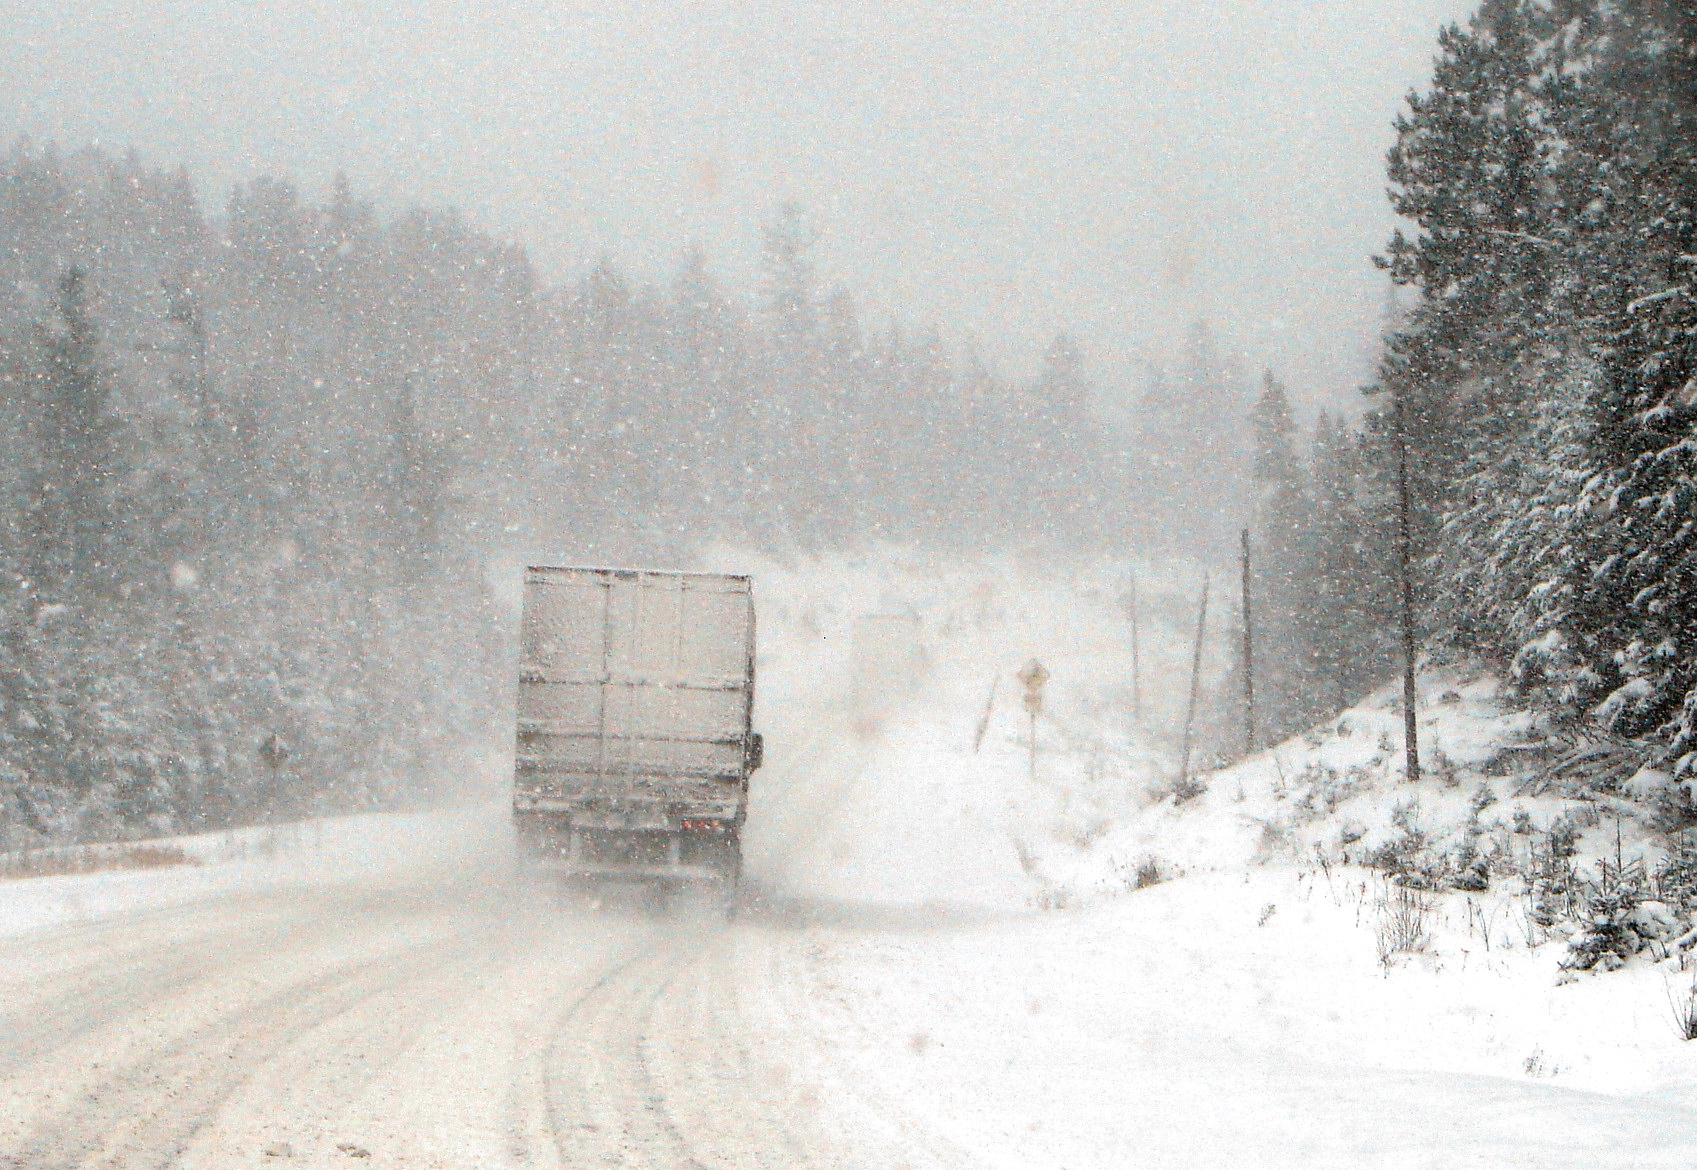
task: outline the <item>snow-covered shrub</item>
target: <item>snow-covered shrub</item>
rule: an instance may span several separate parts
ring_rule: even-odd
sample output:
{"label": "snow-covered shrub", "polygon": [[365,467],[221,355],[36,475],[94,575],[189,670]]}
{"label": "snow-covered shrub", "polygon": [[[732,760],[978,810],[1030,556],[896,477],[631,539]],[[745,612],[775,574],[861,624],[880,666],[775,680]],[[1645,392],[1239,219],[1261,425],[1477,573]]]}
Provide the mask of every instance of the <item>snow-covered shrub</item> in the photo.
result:
{"label": "snow-covered shrub", "polygon": [[1527,892],[1531,905],[1529,917],[1536,926],[1548,930],[1574,913],[1579,885],[1573,861],[1576,850],[1577,830],[1566,818],[1558,818],[1545,836],[1541,849],[1535,838],[1533,843]]}
{"label": "snow-covered shrub", "polygon": [[1451,857],[1447,884],[1454,889],[1469,892],[1479,892],[1489,888],[1492,858],[1480,845],[1483,836],[1482,813],[1495,802],[1495,796],[1489,786],[1482,783],[1470,801],[1469,816],[1464,828],[1462,840]]}
{"label": "snow-covered shrub", "polygon": [[1440,748],[1434,747],[1431,752],[1427,769],[1431,777],[1437,780],[1446,788],[1457,788],[1460,783],[1459,771],[1455,761]]}
{"label": "snow-covered shrub", "polygon": [[1697,844],[1689,833],[1684,833],[1668,842],[1666,855],[1654,872],[1654,887],[1663,900],[1688,914],[1697,910]]}
{"label": "snow-covered shrub", "polygon": [[1668,941],[1684,931],[1685,926],[1677,912],[1664,901],[1652,897],[1647,869],[1641,858],[1630,862],[1598,861],[1596,881],[1582,882],[1580,904],[1584,907],[1576,929],[1572,932],[1562,965],[1565,970],[1616,970],[1633,956],[1659,943],[1663,955]]}
{"label": "snow-covered shrub", "polygon": [[1600,966],[1605,972],[1617,969],[1642,948],[1642,941],[1630,925],[1629,916],[1635,905],[1627,895],[1615,894],[1591,899],[1588,910],[1588,918],[1569,938],[1567,955],[1561,964],[1564,969],[1587,970]]}
{"label": "snow-covered shrub", "polygon": [[[1098,890],[1110,897],[1148,888],[1171,880],[1182,875],[1182,870],[1165,859],[1152,855],[1144,855],[1135,860],[1124,857],[1116,858],[1109,865],[1109,877],[1098,884]],[[1037,904],[1042,908],[1064,908],[1067,902],[1063,894],[1057,904],[1047,904],[1040,900]],[[1047,896],[1050,903],[1055,903],[1058,893],[1052,890]]]}
{"label": "snow-covered shrub", "polygon": [[1683,832],[1697,823],[1697,804],[1692,797],[1692,782],[1688,780],[1677,781],[1664,770],[1652,767],[1642,767],[1622,785],[1622,795],[1643,807],[1647,823],[1657,831],[1671,836]]}
{"label": "snow-covered shrub", "polygon": [[1161,862],[1157,858],[1150,856],[1142,859],[1137,865],[1132,882],[1132,889],[1143,889],[1167,880],[1167,875]]}
{"label": "snow-covered shrub", "polygon": [[1208,789],[1206,782],[1197,776],[1192,775],[1182,777],[1173,785],[1172,794],[1174,806],[1182,805],[1206,793]]}
{"label": "snow-covered shrub", "polygon": [[1427,834],[1417,825],[1418,805],[1414,801],[1398,804],[1389,815],[1395,833],[1368,851],[1360,863],[1395,877],[1406,877],[1418,872],[1426,858],[1428,839]]}
{"label": "snow-covered shrub", "polygon": [[1666,904],[1642,898],[1639,892],[1624,887],[1594,895],[1588,900],[1587,918],[1570,936],[1567,955],[1561,963],[1566,970],[1617,970],[1630,958],[1656,943],[1664,943],[1680,931],[1680,923]]}
{"label": "snow-covered shrub", "polygon": [[1398,884],[1428,890],[1454,889],[1476,893],[1489,887],[1492,873],[1507,870],[1509,850],[1501,842],[1487,840],[1480,813],[1495,800],[1488,788],[1482,788],[1472,799],[1469,819],[1461,825],[1447,828],[1440,826],[1436,836],[1420,826],[1419,807],[1417,800],[1404,801],[1393,808],[1390,815],[1391,832],[1356,856],[1360,864],[1382,871]]}
{"label": "snow-covered shrub", "polygon": [[1366,780],[1365,772],[1358,767],[1351,767],[1342,772],[1320,761],[1313,761],[1293,780],[1292,787],[1297,793],[1293,804],[1303,820],[1318,820],[1333,815],[1339,806],[1357,796],[1363,790]]}
{"label": "snow-covered shrub", "polygon": [[1453,889],[1466,892],[1482,892],[1490,887],[1490,866],[1487,856],[1479,850],[1477,831],[1466,836],[1454,855],[1452,871],[1446,884]]}

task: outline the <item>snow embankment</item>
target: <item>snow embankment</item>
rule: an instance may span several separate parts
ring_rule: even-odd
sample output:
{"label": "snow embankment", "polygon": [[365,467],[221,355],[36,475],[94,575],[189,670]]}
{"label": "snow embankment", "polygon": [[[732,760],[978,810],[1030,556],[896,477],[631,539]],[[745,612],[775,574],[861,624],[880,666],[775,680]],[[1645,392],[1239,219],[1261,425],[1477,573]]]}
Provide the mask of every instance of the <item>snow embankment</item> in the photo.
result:
{"label": "snow embankment", "polygon": [[443,811],[365,814],[156,840],[144,843],[150,854],[171,857],[171,864],[139,869],[120,867],[134,844],[73,847],[53,853],[94,868],[109,854],[118,868],[95,868],[93,872],[0,880],[0,937],[190,903],[216,896],[258,890],[375,880],[424,868],[461,867],[504,875],[509,865],[504,847],[507,822],[505,807],[484,806]]}
{"label": "snow embankment", "polygon": [[[1691,971],[1649,953],[1615,974],[1569,978],[1565,930],[1536,918],[1522,876],[1555,836],[1571,840],[1575,867],[1653,852],[1653,833],[1534,779],[1527,749],[1538,729],[1484,671],[1427,671],[1417,710],[1427,765],[1418,785],[1403,776],[1402,717],[1391,687],[1308,734],[1207,775],[1188,800],[1174,792],[1189,592],[1142,566],[1144,711],[1132,716],[1129,630],[1117,600],[1130,566],[946,565],[887,555],[763,571],[761,714],[774,765],[757,779],[749,829],[751,874],[789,915],[748,942],[790,997],[790,1012],[828,1040],[814,1078],[878,1097],[866,1118],[911,1116],[912,1131],[944,1134],[937,1161],[1010,1166],[1685,1166],[1697,1164],[1697,1047],[1682,1040],[1676,1015],[1690,995]],[[869,613],[910,614],[924,649],[869,699],[856,618]],[[1034,656],[1050,669],[1032,772],[1030,726],[1013,675]],[[1435,889],[1393,885],[1391,869]]]}
{"label": "snow embankment", "polygon": [[913,1129],[938,1133],[960,1157],[940,1162],[1001,1167],[1430,1167],[1686,1167],[1697,1163],[1697,1057],[1676,1037],[1659,980],[1602,978],[1557,988],[1553,955],[1526,948],[1499,902],[1479,902],[1483,923],[1447,906],[1433,916],[1428,950],[1387,968],[1375,945],[1376,905],[1383,890],[1359,872],[1331,875],[1277,865],[1166,882],[1101,905],[987,923],[957,923],[875,934],[818,923],[773,980],[828,1042],[829,1083],[879,1087],[868,1116],[912,1119]]}

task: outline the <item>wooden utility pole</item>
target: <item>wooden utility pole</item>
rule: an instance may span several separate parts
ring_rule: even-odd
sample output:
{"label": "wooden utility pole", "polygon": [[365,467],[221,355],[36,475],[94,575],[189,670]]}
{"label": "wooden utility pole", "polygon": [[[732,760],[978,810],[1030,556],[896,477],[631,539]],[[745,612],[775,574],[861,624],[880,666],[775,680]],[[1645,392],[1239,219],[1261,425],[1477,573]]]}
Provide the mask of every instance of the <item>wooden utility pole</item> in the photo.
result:
{"label": "wooden utility pole", "polygon": [[1122,599],[1126,609],[1130,625],[1131,639],[1132,674],[1132,712],[1135,723],[1141,719],[1139,625],[1138,602],[1135,577],[1133,576]]}
{"label": "wooden utility pole", "polygon": [[1205,575],[1201,596],[1196,634],[1193,652],[1192,670],[1182,743],[1180,788],[1188,785],[1190,774],[1190,764],[1195,713],[1198,699],[1199,677],[1210,581]]}
{"label": "wooden utility pole", "polygon": [[1251,598],[1251,561],[1249,528],[1245,527],[1241,532],[1242,657],[1244,676],[1245,724],[1245,756],[1254,752],[1256,738],[1252,609]]}
{"label": "wooden utility pole", "polygon": [[1404,710],[1406,781],[1416,784],[1420,778],[1416,708],[1414,603],[1412,577],[1412,553],[1411,508],[1408,469],[1408,451],[1404,391],[1399,388],[1394,393],[1395,435],[1397,450],[1399,526],[1398,551],[1401,592],[1401,617],[1404,666]]}

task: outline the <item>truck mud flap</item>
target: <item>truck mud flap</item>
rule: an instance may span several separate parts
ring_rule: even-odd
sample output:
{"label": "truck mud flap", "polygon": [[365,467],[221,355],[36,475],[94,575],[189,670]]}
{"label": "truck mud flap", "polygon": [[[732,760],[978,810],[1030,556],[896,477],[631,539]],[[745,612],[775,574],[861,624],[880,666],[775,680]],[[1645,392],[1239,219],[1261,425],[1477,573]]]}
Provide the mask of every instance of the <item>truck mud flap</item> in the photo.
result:
{"label": "truck mud flap", "polygon": [[719,870],[703,866],[621,866],[574,863],[566,859],[541,859],[530,862],[537,868],[564,878],[591,880],[699,884],[734,883],[734,876]]}
{"label": "truck mud flap", "polygon": [[531,862],[535,867],[567,879],[660,883],[670,885],[736,885],[740,876],[740,850],[733,839],[718,857],[702,857],[697,847],[692,847],[686,857],[685,839],[679,834],[666,834],[663,839],[645,843],[640,855],[617,857],[597,856],[596,831],[585,832],[574,829],[570,833],[567,847],[562,853],[532,857]]}

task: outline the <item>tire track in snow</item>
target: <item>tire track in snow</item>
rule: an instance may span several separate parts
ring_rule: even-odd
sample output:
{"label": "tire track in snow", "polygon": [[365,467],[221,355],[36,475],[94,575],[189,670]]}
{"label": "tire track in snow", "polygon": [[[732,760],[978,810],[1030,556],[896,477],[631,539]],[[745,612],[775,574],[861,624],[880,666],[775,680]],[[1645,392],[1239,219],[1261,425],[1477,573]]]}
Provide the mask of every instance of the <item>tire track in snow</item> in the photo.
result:
{"label": "tire track in snow", "polygon": [[[244,902],[215,916],[187,910],[122,926],[110,923],[75,930],[44,945],[14,942],[0,987],[0,1081],[121,1019],[162,1006],[204,984],[235,973],[262,949],[292,949],[299,935],[324,928],[297,902],[282,905]],[[185,963],[185,955],[209,959],[205,967]]]}
{"label": "tire track in snow", "polygon": [[[850,1109],[850,1126],[833,1126],[829,1114],[845,1095],[832,1084],[811,1020],[773,1005],[803,990],[772,985],[795,974],[771,959],[807,943],[806,930],[786,921],[707,926],[637,914],[585,915],[547,905],[543,890],[470,883],[451,877],[398,888],[291,889],[206,903],[17,941],[0,971],[0,989],[20,992],[11,1018],[28,1039],[0,1072],[0,1166],[9,1170],[174,1166],[202,1170],[257,1164],[263,1149],[289,1143],[297,1165],[344,1165],[343,1140],[373,1152],[369,1165],[830,1170],[956,1165],[900,1148],[908,1135],[851,1133],[866,1118]],[[67,985],[53,980],[56,963],[75,973]]]}
{"label": "tire track in snow", "polygon": [[854,930],[923,932],[956,928],[962,920],[948,911],[848,906],[798,908],[795,922],[783,929],[743,937],[737,968],[746,1032],[783,1045],[820,1102],[865,1151],[860,1162],[842,1162],[843,1167],[877,1166],[900,1170],[973,1170],[984,1163],[924,1125],[839,1051],[839,1033],[826,1022],[820,1005],[828,999],[814,972],[815,947],[809,940],[811,918],[827,910]]}
{"label": "tire track in snow", "polygon": [[902,1163],[872,1152],[845,1127],[832,1126],[822,1088],[811,1075],[806,1052],[819,1038],[786,1031],[778,1045],[764,1044],[751,1006],[770,1001],[774,993],[754,971],[738,961],[755,929],[743,926],[713,939],[702,958],[681,974],[670,994],[659,1004],[659,1018],[645,1063],[668,1092],[680,1130],[708,1136],[712,1153],[703,1159],[716,1166],[776,1170],[862,1170],[866,1167],[894,1167]]}
{"label": "tire track in snow", "polygon": [[[139,1167],[172,1165],[226,1102],[295,1039],[436,967],[427,960],[441,952],[445,937],[435,934],[423,940],[389,947],[370,957],[331,957],[332,969],[307,979],[266,989],[247,1003],[223,1011],[215,991],[211,1021],[189,1017],[175,1033],[168,1012],[143,1016],[130,1046],[137,1052],[87,1078],[76,1077],[36,1103],[35,1117],[11,1153],[0,1153],[0,1166],[24,1170],[98,1166]],[[74,1061],[75,1045],[63,1051]],[[324,959],[316,953],[305,966]]]}
{"label": "tire track in snow", "polygon": [[[976,1165],[955,1149],[947,1148],[876,1096],[854,1091],[821,1049],[826,1044],[811,1018],[792,1010],[786,992],[769,981],[794,974],[775,962],[744,962],[749,953],[770,960],[758,929],[740,925],[723,930],[674,928],[617,964],[563,1012],[545,1046],[547,1118],[561,1167],[604,1166],[640,1170],[935,1170]],[[851,1106],[839,1119],[833,1107]]]}
{"label": "tire track in snow", "polygon": [[391,1155],[403,1147],[386,1121],[415,1098],[428,1107],[432,1094],[420,1089],[417,1063],[423,1038],[437,1021],[475,1009],[495,974],[500,984],[516,956],[530,951],[535,940],[519,924],[503,919],[470,922],[419,961],[407,963],[411,971],[333,1017],[298,1031],[273,1057],[258,1065],[219,1109],[215,1121],[199,1133],[181,1163],[190,1170],[221,1170],[250,1159],[256,1150],[287,1146],[295,1157],[341,1157],[340,1145],[346,1144]]}
{"label": "tire track in snow", "polygon": [[656,1170],[708,1170],[692,1154],[687,1136],[678,1129],[642,1058],[654,1005],[693,957],[667,939],[658,946],[644,947],[608,971],[563,1011],[541,1049],[544,1066],[544,1109],[561,1167],[590,1165],[652,1167]]}

